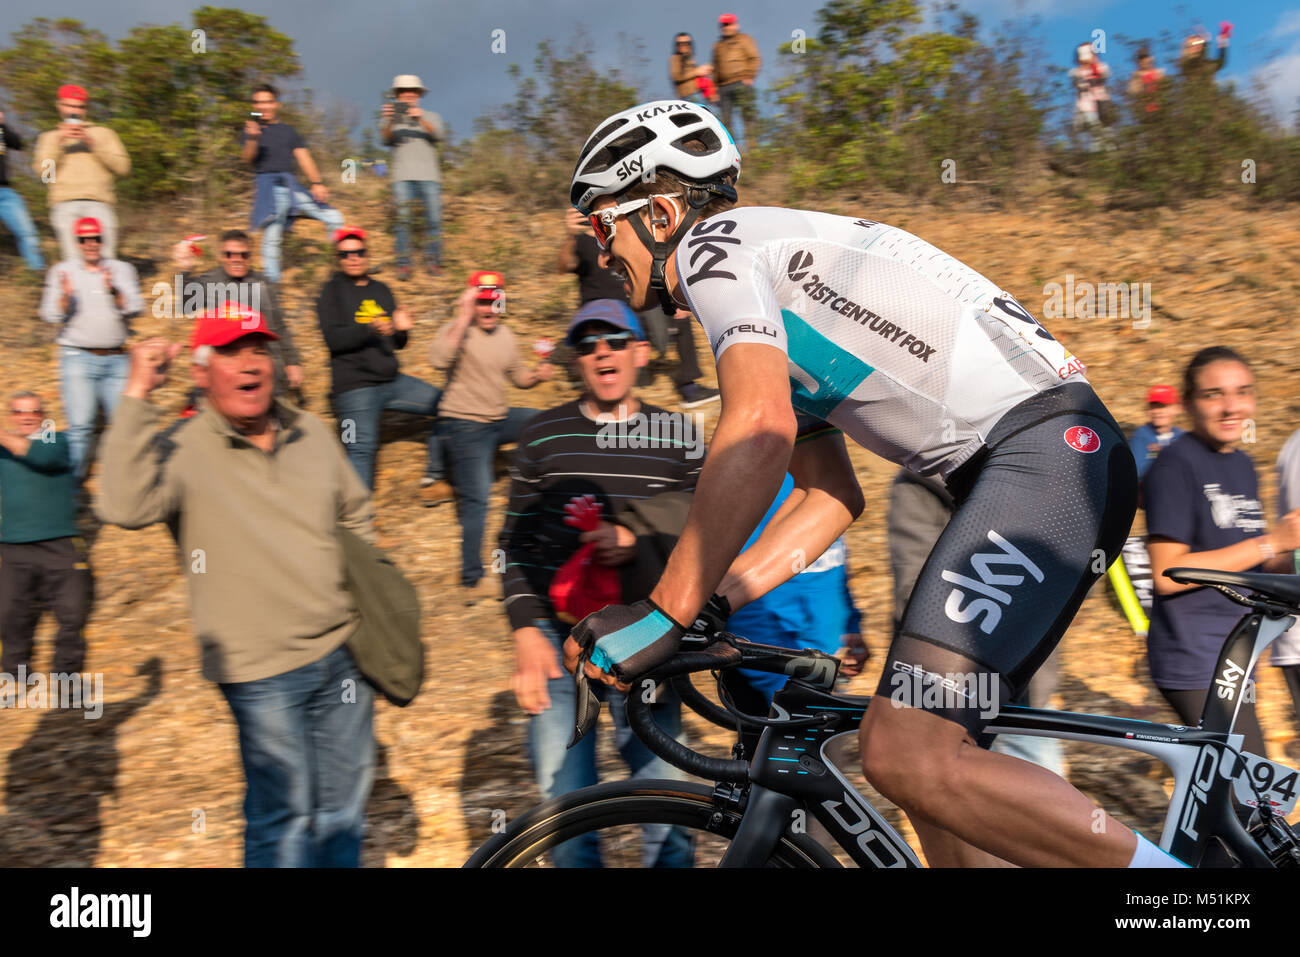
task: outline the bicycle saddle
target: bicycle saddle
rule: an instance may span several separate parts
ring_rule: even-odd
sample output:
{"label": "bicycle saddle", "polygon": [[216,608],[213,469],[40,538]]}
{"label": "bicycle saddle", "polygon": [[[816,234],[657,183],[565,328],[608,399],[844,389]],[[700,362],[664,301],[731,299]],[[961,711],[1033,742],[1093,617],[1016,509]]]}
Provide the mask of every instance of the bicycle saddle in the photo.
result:
{"label": "bicycle saddle", "polygon": [[1250,591],[1265,598],[1287,606],[1296,614],[1300,614],[1300,575],[1232,572],[1184,567],[1166,569],[1165,575],[1176,582],[1209,585],[1221,585]]}

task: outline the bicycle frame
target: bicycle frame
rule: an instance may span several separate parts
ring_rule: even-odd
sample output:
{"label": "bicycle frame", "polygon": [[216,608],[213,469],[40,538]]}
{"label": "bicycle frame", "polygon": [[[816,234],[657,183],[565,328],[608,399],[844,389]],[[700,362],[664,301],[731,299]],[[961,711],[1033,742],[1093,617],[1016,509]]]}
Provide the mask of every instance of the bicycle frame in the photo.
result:
{"label": "bicycle frame", "polygon": [[[1226,639],[1219,657],[1213,694],[1207,697],[1200,728],[1014,706],[1003,708],[987,730],[1102,744],[1146,753],[1163,762],[1174,775],[1174,787],[1159,846],[1189,865],[1198,866],[1219,843],[1244,866],[1272,866],[1268,857],[1238,819],[1231,796],[1252,807],[1257,802],[1251,786],[1241,781],[1235,751],[1241,752],[1242,736],[1232,731],[1247,688],[1246,681],[1265,649],[1294,623],[1294,617],[1269,616],[1256,611],[1243,616]],[[739,830],[719,866],[758,866],[766,859],[796,810],[810,811],[854,862],[867,867],[921,867],[910,846],[833,763],[829,754],[838,739],[857,730],[871,697],[836,695],[825,689],[824,657],[805,652],[776,655],[768,646],[745,660],[745,666],[774,665],[782,658],[784,674],[807,676],[821,687],[795,676],[774,696],[771,712],[777,719],[811,718],[819,714],[842,713],[842,719],[824,727],[765,728],[749,766],[750,792]],[[1296,802],[1297,771],[1244,752],[1245,770],[1257,782],[1264,797],[1286,814]]]}

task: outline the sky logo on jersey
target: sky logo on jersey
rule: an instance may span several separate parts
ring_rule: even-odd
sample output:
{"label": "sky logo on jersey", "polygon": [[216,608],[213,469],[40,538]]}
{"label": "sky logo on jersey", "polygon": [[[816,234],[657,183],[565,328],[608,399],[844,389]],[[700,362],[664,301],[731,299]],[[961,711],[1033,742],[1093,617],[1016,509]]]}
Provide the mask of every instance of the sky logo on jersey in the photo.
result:
{"label": "sky logo on jersey", "polygon": [[736,226],[736,221],[714,218],[700,223],[692,229],[685,246],[690,250],[689,264],[693,269],[702,257],[708,257],[701,268],[686,278],[686,284],[691,287],[700,280],[713,278],[736,279],[735,273],[716,268],[727,260],[728,250],[721,244],[738,245],[743,241],[738,237],[731,236]]}
{"label": "sky logo on jersey", "polygon": [[[840,295],[833,289],[821,281],[817,274],[812,274],[808,281],[800,287],[814,303],[827,304],[832,311],[837,312],[875,332],[926,363],[936,350],[904,328],[886,320],[868,308]],[[797,251],[792,257],[787,268],[788,278],[795,283],[802,280],[808,273],[813,261],[811,254],[804,251]]]}
{"label": "sky logo on jersey", "polygon": [[1101,446],[1100,439],[1094,430],[1080,426],[1076,426],[1067,430],[1064,435],[1065,442],[1072,448],[1083,453],[1092,453],[1098,451]]}

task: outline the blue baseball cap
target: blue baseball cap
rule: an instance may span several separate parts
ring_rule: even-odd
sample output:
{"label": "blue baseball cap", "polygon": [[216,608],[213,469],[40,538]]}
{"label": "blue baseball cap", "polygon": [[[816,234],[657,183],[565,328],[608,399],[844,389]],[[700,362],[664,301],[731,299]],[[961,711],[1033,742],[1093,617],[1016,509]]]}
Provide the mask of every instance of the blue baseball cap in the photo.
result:
{"label": "blue baseball cap", "polygon": [[598,299],[587,302],[580,308],[571,321],[566,332],[566,341],[571,345],[576,345],[578,339],[577,332],[584,324],[592,322],[601,322],[632,333],[636,340],[644,340],[645,336],[638,318],[625,302],[614,299]]}

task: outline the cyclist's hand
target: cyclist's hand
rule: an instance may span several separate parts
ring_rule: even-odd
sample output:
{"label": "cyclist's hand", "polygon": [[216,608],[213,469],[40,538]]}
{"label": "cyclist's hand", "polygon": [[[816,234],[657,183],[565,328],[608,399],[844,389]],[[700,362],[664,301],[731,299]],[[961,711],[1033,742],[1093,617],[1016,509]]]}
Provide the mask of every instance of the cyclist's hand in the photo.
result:
{"label": "cyclist's hand", "polygon": [[695,619],[687,630],[690,634],[699,635],[712,639],[719,633],[724,631],[731,616],[730,602],[725,597],[715,593],[695,617]]}
{"label": "cyclist's hand", "polygon": [[860,633],[842,635],[845,652],[840,658],[841,663],[838,674],[844,677],[852,677],[860,674],[870,655],[869,649]]}
{"label": "cyclist's hand", "polygon": [[514,631],[516,659],[515,671],[512,677],[512,687],[520,706],[530,714],[538,714],[550,708],[551,703],[547,689],[549,680],[560,678],[564,676],[553,643],[537,627],[525,627]]}
{"label": "cyclist's hand", "polygon": [[613,605],[589,615],[576,625],[564,648],[564,664],[569,671],[575,670],[581,650],[590,649],[591,654],[584,671],[587,677],[628,692],[632,680],[667,660],[676,652],[685,629],[647,598],[631,605]]}

